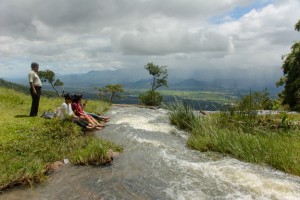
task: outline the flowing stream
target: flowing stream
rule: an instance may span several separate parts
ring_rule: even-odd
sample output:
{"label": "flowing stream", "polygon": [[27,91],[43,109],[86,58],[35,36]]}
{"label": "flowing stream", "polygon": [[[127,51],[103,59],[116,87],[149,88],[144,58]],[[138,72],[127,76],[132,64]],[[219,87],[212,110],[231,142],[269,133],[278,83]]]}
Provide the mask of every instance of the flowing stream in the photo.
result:
{"label": "flowing stream", "polygon": [[114,107],[109,112],[111,119],[106,128],[95,133],[98,136],[124,146],[124,152],[114,159],[113,165],[105,167],[79,166],[66,165],[50,176],[49,180],[42,184],[35,186],[31,189],[27,187],[22,187],[10,190],[0,195],[0,199],[11,200],[17,199],[28,200],[35,199],[39,200],[48,199],[124,199],[132,200],[157,199],[189,199],[193,200],[210,199],[220,200],[225,199],[280,199],[293,200],[300,199],[300,178],[286,174],[268,167],[264,167],[243,162],[215,153],[204,153],[192,150],[186,147],[187,134],[170,125],[165,110],[156,110],[134,107]]}

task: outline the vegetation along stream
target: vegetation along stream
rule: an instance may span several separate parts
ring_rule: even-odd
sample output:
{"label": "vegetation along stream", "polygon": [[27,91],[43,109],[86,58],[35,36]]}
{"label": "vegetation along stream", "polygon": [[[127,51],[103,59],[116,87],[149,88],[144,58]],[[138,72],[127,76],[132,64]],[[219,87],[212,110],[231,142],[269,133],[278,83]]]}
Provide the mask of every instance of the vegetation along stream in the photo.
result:
{"label": "vegetation along stream", "polygon": [[0,199],[41,199],[144,199],[272,199],[285,199],[289,200],[300,199],[300,178],[266,167],[245,163],[232,158],[213,153],[204,153],[188,149],[186,145],[187,134],[170,125],[168,119],[166,111],[161,109],[156,110],[134,107],[115,107],[108,112],[112,119],[104,130],[98,131],[96,135],[124,146],[124,152],[114,159],[113,165],[105,167],[76,166],[66,165],[56,172],[44,183],[29,189],[24,187],[11,190],[1,195]]}

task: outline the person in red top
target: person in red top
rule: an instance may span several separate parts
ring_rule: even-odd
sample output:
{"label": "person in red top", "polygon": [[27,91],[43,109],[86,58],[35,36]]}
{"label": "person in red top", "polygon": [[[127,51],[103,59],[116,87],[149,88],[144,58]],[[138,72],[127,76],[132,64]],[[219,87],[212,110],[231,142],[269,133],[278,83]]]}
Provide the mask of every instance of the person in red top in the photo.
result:
{"label": "person in red top", "polygon": [[83,109],[80,101],[82,97],[82,94],[74,94],[72,100],[72,109],[76,116],[83,120],[87,121],[88,122],[94,126],[99,130],[103,128],[103,124],[102,126],[96,119],[89,115],[85,113]]}
{"label": "person in red top", "polygon": [[[91,116],[97,120],[97,121],[101,120],[102,121],[107,122],[111,119],[110,118],[109,116],[102,116],[95,113],[92,113],[84,111],[85,113]],[[86,99],[84,103],[82,103],[82,98],[80,101],[82,109],[84,109],[87,103],[87,101]]]}

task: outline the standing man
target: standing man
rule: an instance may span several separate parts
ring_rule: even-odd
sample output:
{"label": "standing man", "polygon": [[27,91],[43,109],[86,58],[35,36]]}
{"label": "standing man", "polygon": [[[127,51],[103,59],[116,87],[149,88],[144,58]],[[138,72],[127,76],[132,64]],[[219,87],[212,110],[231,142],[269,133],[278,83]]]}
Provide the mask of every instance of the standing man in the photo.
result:
{"label": "standing man", "polygon": [[41,93],[42,83],[37,73],[39,68],[39,64],[35,62],[34,61],[31,65],[31,70],[28,75],[29,82],[30,88],[30,92],[32,99],[31,109],[30,114],[31,117],[36,116],[37,117],[40,98]]}

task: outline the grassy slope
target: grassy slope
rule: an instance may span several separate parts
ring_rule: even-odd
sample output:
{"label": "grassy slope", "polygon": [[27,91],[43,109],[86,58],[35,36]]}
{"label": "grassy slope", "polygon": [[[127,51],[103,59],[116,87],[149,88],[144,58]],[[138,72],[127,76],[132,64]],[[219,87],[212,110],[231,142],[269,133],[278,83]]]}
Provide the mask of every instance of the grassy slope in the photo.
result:
{"label": "grassy slope", "polygon": [[[18,183],[23,183],[39,182],[44,180],[48,164],[55,161],[67,158],[74,164],[99,164],[104,163],[109,159],[107,155],[108,150],[112,149],[120,152],[121,148],[107,141],[102,140],[91,135],[87,135],[83,136],[80,128],[75,124],[57,119],[48,120],[40,117],[27,117],[29,113],[31,101],[31,97],[11,89],[0,87],[0,155],[0,190]],[[63,98],[47,98],[42,96],[40,104],[40,114],[44,111],[50,109],[54,109],[63,103]],[[110,108],[108,104],[94,101],[90,101],[87,107],[90,111],[102,113]]]}

